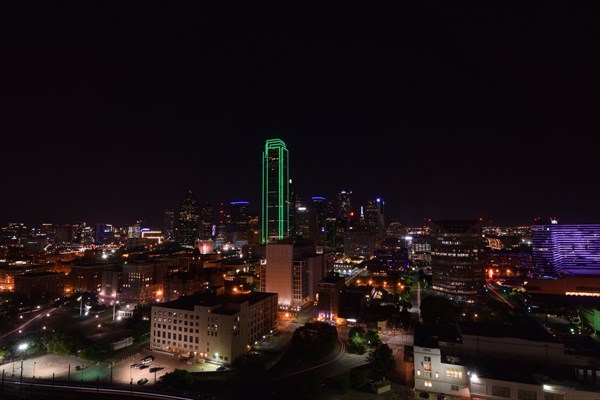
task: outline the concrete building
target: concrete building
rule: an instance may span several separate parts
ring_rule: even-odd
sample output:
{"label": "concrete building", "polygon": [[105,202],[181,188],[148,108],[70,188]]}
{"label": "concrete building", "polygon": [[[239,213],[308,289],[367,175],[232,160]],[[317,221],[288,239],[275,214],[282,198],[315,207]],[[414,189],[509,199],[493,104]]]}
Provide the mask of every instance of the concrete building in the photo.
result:
{"label": "concrete building", "polygon": [[163,290],[164,279],[168,272],[168,266],[171,260],[166,259],[162,260],[153,260],[134,262],[128,262],[123,265],[122,284],[122,298],[127,301],[142,303],[148,303],[161,298]]}
{"label": "concrete building", "polygon": [[532,257],[535,270],[540,277],[574,276],[579,275],[600,275],[600,224],[581,224],[577,225],[559,224],[557,220],[553,220],[553,223],[536,225],[531,226]]}
{"label": "concrete building", "polygon": [[600,399],[600,359],[586,354],[573,353],[533,320],[531,325],[521,326],[461,322],[455,327],[428,326],[417,325],[415,332],[414,356],[415,390],[420,398],[456,400],[461,399],[492,399],[539,400]]}
{"label": "concrete building", "polygon": [[326,277],[318,283],[318,292],[317,301],[319,313],[319,316],[325,319],[335,321],[339,315],[340,305],[340,296],[345,287],[345,280],[344,276],[332,275]]}
{"label": "concrete building", "polygon": [[261,243],[266,244],[271,242],[289,237],[290,207],[289,153],[285,143],[279,139],[268,139],[265,143],[265,148],[262,155],[262,201],[261,224]]}
{"label": "concrete building", "polygon": [[367,258],[373,255],[376,247],[376,238],[374,232],[365,227],[356,226],[355,228],[348,230],[344,233],[343,242],[344,255],[347,257],[363,257]]}
{"label": "concrete building", "polygon": [[14,276],[14,289],[15,293],[21,294],[31,300],[46,302],[50,302],[59,297],[64,295],[65,278],[66,278],[64,274],[53,272],[32,272],[19,275]]}
{"label": "concrete building", "polygon": [[482,220],[476,219],[474,220],[446,220],[430,221],[431,264],[432,274],[432,289],[452,300],[466,302],[474,302],[482,294],[485,283],[484,264],[484,241],[482,235]]}
{"label": "concrete building", "polygon": [[324,254],[317,253],[315,243],[309,240],[305,241],[297,239],[287,239],[266,245],[265,259],[261,262],[260,283],[261,291],[278,293],[279,309],[284,310],[298,311],[305,303],[315,301],[318,283],[326,276],[326,258]]}
{"label": "concrete building", "polygon": [[252,343],[275,328],[277,320],[277,293],[252,292],[248,294],[226,295],[218,295],[211,293],[198,293],[169,302],[152,306],[152,317],[150,349],[229,365],[248,350]]}

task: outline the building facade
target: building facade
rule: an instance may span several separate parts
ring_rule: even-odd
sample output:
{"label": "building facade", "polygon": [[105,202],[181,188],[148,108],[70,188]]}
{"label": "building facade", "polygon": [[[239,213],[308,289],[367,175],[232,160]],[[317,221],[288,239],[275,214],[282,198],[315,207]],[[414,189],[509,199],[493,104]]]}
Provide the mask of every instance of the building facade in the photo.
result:
{"label": "building facade", "polygon": [[326,263],[325,254],[317,254],[315,245],[313,241],[283,240],[278,243],[266,244],[265,257],[261,263],[260,282],[261,291],[278,293],[279,309],[284,310],[298,311],[304,304],[310,301],[315,301],[318,282],[326,276]]}
{"label": "building facade", "polygon": [[532,258],[536,274],[541,277],[554,277],[568,275],[600,275],[600,224],[563,225],[556,223],[533,225],[531,229],[532,253]]}
{"label": "building facade", "polygon": [[432,273],[432,289],[456,301],[473,302],[482,294],[485,283],[484,258],[484,242],[482,236],[482,220],[442,220],[430,222],[431,265]]}
{"label": "building facade", "polygon": [[179,208],[179,216],[177,230],[177,240],[181,243],[187,245],[194,245],[196,240],[200,237],[200,213],[198,201],[190,189],[182,201]]}
{"label": "building facade", "polygon": [[284,142],[279,139],[268,139],[265,144],[265,148],[262,157],[262,201],[261,224],[261,243],[266,244],[289,236],[290,200],[289,158],[288,151]]}
{"label": "building facade", "polygon": [[254,342],[275,328],[277,320],[277,293],[252,292],[247,294],[227,295],[218,295],[210,293],[198,293],[180,298],[174,301],[152,306],[151,319],[152,319],[150,345],[151,349],[160,351],[229,365],[246,352]]}

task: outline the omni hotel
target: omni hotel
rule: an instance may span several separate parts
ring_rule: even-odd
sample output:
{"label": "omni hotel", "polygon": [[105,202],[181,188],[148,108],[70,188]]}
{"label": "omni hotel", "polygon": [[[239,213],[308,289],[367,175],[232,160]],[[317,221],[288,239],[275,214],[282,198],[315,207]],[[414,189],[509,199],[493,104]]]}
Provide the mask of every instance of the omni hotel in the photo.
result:
{"label": "omni hotel", "polygon": [[199,292],[189,296],[185,296],[173,301],[152,306],[152,320],[150,346],[152,350],[229,365],[237,358],[248,350],[252,343],[271,331],[277,324],[277,293],[254,292],[235,294],[219,294]]}

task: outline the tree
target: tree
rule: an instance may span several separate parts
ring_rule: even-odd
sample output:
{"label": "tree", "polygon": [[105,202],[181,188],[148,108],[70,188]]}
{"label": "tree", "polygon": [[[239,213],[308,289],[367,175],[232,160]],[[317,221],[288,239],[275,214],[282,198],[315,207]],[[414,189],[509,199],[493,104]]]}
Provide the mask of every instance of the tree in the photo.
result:
{"label": "tree", "polygon": [[194,380],[193,376],[186,370],[182,369],[176,369],[172,372],[169,372],[160,377],[160,381],[165,387],[170,388],[190,388],[193,386]]}
{"label": "tree", "polygon": [[1,349],[0,350],[0,362],[1,364],[4,360],[6,358],[10,355],[10,351],[7,349],[3,348]]}
{"label": "tree", "polygon": [[297,357],[307,360],[313,360],[325,356],[333,351],[337,337],[337,329],[326,322],[310,322],[295,330],[290,343],[290,347],[289,351]]}
{"label": "tree", "polygon": [[373,329],[369,329],[365,334],[365,338],[366,342],[369,347],[373,348],[377,346],[381,343],[380,334],[377,330]]}
{"label": "tree", "polygon": [[367,357],[367,361],[373,365],[375,377],[378,379],[387,378],[390,372],[394,370],[396,365],[395,362],[395,358],[391,349],[387,344],[381,343],[371,351]]}
{"label": "tree", "polygon": [[350,375],[349,378],[351,386],[356,389],[360,389],[364,387],[368,382],[368,377],[365,371],[361,369],[355,368],[350,371]]}
{"label": "tree", "polygon": [[348,351],[352,353],[360,354],[364,354],[367,348],[365,340],[366,332],[363,327],[353,327],[349,329],[348,342]]}
{"label": "tree", "polygon": [[135,341],[139,342],[143,341],[143,336],[150,334],[150,321],[151,305],[137,305],[134,310],[131,318],[127,319],[126,323],[126,327],[131,330],[133,336]]}

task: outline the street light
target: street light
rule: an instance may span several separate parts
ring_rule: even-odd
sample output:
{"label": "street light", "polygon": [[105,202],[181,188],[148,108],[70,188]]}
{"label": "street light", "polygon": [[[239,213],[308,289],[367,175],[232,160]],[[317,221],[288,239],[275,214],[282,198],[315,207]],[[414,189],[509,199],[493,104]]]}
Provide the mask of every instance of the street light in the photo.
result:
{"label": "street light", "polygon": [[36,361],[34,361],[33,366],[33,371],[32,378],[35,379],[35,373]]}

